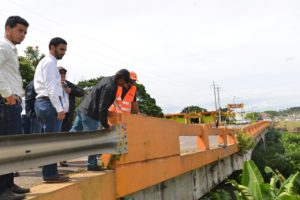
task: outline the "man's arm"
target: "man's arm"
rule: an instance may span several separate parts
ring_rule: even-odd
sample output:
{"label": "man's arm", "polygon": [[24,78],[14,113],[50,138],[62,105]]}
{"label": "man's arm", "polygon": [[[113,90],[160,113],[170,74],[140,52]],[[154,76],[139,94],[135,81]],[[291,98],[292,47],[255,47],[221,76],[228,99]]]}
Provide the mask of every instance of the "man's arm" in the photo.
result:
{"label": "man's arm", "polygon": [[107,129],[111,126],[108,123],[108,110],[109,108],[112,104],[115,98],[115,92],[112,92],[114,91],[108,88],[106,88],[101,91],[101,95],[99,101],[99,120],[103,127]]}
{"label": "man's arm", "polygon": [[84,91],[83,89],[68,81],[67,82],[69,89],[70,87],[70,92],[69,94],[74,96],[77,97],[83,97],[84,95]]}

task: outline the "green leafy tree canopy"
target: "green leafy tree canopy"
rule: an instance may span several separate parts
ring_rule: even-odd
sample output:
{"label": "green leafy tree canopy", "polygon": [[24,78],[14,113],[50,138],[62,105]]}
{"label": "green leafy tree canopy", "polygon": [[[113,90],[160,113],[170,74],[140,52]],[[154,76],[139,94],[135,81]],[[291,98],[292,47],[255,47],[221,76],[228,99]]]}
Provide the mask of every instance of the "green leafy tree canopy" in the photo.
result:
{"label": "green leafy tree canopy", "polygon": [[182,113],[199,112],[207,112],[207,109],[199,107],[200,106],[196,106],[192,105],[193,106],[188,106],[184,108],[181,112]]}
{"label": "green leafy tree canopy", "polygon": [[25,56],[19,56],[20,69],[21,77],[22,75],[23,87],[25,88],[28,84],[29,82],[33,80],[35,69],[39,62],[45,55],[40,53],[40,51],[38,47],[32,47],[30,46],[26,48],[24,52],[25,54]]}

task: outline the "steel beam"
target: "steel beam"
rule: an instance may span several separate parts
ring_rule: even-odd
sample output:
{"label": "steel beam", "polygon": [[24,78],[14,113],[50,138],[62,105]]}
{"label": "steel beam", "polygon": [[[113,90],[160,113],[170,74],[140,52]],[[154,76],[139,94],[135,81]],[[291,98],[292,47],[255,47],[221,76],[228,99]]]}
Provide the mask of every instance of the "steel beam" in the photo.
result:
{"label": "steel beam", "polygon": [[73,132],[51,133],[23,135],[1,136],[0,139],[0,174],[4,174],[17,171],[58,162],[59,161],[68,160],[89,155],[106,153],[117,154],[127,153],[127,142],[125,125],[119,125],[113,126],[111,131],[101,130],[85,132]]}

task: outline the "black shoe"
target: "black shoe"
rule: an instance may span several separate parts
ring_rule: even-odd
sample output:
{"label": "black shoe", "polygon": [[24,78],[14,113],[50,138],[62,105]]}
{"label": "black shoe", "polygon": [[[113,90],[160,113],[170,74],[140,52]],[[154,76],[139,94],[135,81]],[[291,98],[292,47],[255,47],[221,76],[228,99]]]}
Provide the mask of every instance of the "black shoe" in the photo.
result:
{"label": "black shoe", "polygon": [[90,171],[102,171],[107,169],[101,166],[97,165],[95,166],[87,166],[87,170]]}
{"label": "black shoe", "polygon": [[14,172],[14,177],[19,177],[20,176],[19,172]]}
{"label": "black shoe", "polygon": [[60,166],[64,167],[68,167],[70,165],[66,162],[68,161],[63,161],[58,163],[60,163]]}
{"label": "black shoe", "polygon": [[7,190],[1,193],[0,194],[0,200],[21,200],[25,198],[25,195],[23,194],[17,194],[11,191],[11,190]]}
{"label": "black shoe", "polygon": [[28,188],[23,188],[15,184],[13,186],[9,188],[12,192],[19,194],[29,193],[30,191],[30,189]]}

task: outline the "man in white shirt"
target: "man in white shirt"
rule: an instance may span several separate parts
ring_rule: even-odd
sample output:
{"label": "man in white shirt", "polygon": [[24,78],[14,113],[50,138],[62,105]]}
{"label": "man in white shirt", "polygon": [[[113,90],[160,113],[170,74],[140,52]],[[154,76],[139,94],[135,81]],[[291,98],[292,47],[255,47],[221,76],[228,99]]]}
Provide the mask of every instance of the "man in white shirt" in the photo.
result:
{"label": "man in white shirt", "polygon": [[[10,16],[7,20],[5,26],[5,37],[0,40],[0,135],[4,135],[21,134],[22,132],[21,112],[22,110],[20,97],[24,95],[22,84],[22,80],[19,69],[18,53],[15,45],[20,44],[24,39],[27,33],[27,29],[29,25],[26,20],[18,16]],[[9,174],[5,174],[0,176],[0,199],[11,200],[23,199],[26,196],[23,194],[29,192],[29,189],[19,187],[14,183],[14,179],[13,172]]]}
{"label": "man in white shirt", "polygon": [[[34,77],[34,88],[37,94],[35,104],[35,110],[37,119],[42,123],[44,131],[47,133],[54,132],[60,132],[63,119],[65,118],[65,115],[63,103],[63,91],[61,83],[61,78],[57,66],[57,60],[62,59],[67,49],[67,42],[61,38],[57,37],[52,39],[49,44],[49,55],[43,58],[39,63],[36,69]],[[63,174],[58,174],[57,169],[57,164],[56,163],[48,165],[42,167],[42,171],[43,177],[45,182],[52,183],[64,182],[70,180],[67,176]]]}

